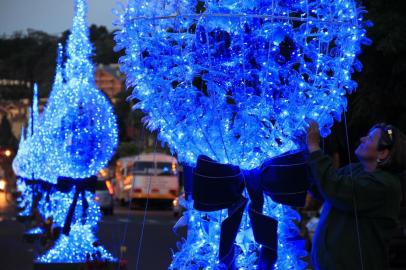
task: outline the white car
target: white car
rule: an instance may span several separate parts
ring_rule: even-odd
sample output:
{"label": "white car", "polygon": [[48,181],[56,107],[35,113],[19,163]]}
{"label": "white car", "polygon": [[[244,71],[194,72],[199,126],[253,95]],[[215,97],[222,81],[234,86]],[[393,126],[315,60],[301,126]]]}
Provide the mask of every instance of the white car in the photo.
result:
{"label": "white car", "polygon": [[97,182],[95,195],[94,199],[100,206],[102,210],[105,214],[113,214],[114,212],[114,203],[113,196],[114,192],[112,184],[110,180],[98,180]]}

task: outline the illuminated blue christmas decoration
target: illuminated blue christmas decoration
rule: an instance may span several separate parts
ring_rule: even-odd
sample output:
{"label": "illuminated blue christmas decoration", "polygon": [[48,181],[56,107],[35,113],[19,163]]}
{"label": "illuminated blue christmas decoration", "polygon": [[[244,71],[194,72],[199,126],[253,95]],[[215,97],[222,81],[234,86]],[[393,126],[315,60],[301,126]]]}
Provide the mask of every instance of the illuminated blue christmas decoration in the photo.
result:
{"label": "illuminated blue christmas decoration", "polygon": [[50,213],[55,226],[62,228],[62,235],[56,242],[53,248],[37,258],[36,263],[85,263],[89,256],[94,256],[103,261],[115,261],[112,255],[96,243],[97,239],[94,234],[101,217],[100,208],[94,200],[94,188],[97,180],[94,176],[107,165],[114,152],[118,142],[118,136],[116,119],[111,104],[105,95],[96,88],[94,78],[94,66],[90,59],[92,51],[86,19],[87,15],[87,6],[85,0],[75,0],[75,13],[72,30],[68,40],[66,53],[67,59],[64,68],[62,62],[62,50],[60,45],[58,52],[58,63],[52,92],[48,103],[44,111],[41,132],[41,141],[44,145],[45,159],[48,168],[43,168],[41,178],[50,183],[54,184],[54,191],[50,196],[50,203],[43,206],[52,209]]}
{"label": "illuminated blue christmas decoration", "polygon": [[116,119],[111,105],[107,97],[95,87],[94,72],[94,66],[90,59],[92,55],[92,46],[89,40],[88,28],[86,24],[86,6],[84,1],[75,1],[75,7],[76,11],[71,34],[68,39],[67,50],[67,60],[64,71],[65,79],[64,84],[62,75],[56,76],[54,87],[49,103],[44,113],[48,136],[56,143],[56,147],[54,147],[56,164],[59,176],[69,177],[78,179],[89,177],[98,173],[100,169],[105,167],[113,154],[117,145],[118,137]]}
{"label": "illuminated blue christmas decoration", "polygon": [[[117,25],[121,28],[116,34],[117,50],[125,49],[126,54],[120,60],[121,67],[127,76],[127,85],[134,88],[132,97],[139,101],[133,108],[146,112],[146,123],[150,129],[158,131],[159,139],[170,147],[185,164],[194,166],[201,154],[221,164],[231,164],[249,172],[257,172],[267,159],[301,148],[306,117],[316,119],[320,126],[322,135],[327,137],[335,119],[340,120],[341,113],[346,110],[347,103],[345,95],[353,92],[357,85],[351,78],[351,73],[363,67],[356,57],[361,52],[361,45],[371,43],[365,36],[367,23],[362,22],[363,9],[353,0],[203,0],[159,1],[131,0],[118,16]],[[224,210],[210,212],[196,211],[189,200],[184,220],[188,225],[188,237],[174,256],[170,269],[220,269],[227,268],[219,258],[220,228],[232,214]],[[276,269],[303,269],[307,266],[299,259],[306,255],[299,240],[292,241],[299,234],[293,221],[301,219],[295,211],[266,197],[261,213],[277,221],[277,259],[272,267]],[[236,240],[237,245],[232,263],[238,269],[261,269],[259,254],[263,247],[253,237],[252,219],[244,211]],[[250,197],[245,190],[244,199]]]}
{"label": "illuminated blue christmas decoration", "polygon": [[[93,196],[90,192],[87,192],[86,196],[89,206],[86,211],[87,211],[86,218],[83,218],[83,209],[82,200],[79,200],[74,213],[75,219],[72,224],[70,233],[67,235],[62,234],[60,238],[56,242],[53,248],[40,257],[38,257],[36,261],[40,263],[82,263],[86,261],[86,255],[91,254],[100,253],[103,260],[111,261],[115,261],[115,258],[109,252],[99,245],[95,246],[94,244],[98,241],[94,233],[96,227],[102,216],[100,208],[96,202],[92,200]],[[52,200],[56,204],[52,205],[54,214],[53,217],[54,226],[61,227],[63,226],[68,210],[75,192],[75,189],[68,193],[57,192],[52,195]]]}
{"label": "illuminated blue christmas decoration", "polygon": [[35,140],[38,133],[39,128],[39,122],[38,124],[40,118],[38,108],[38,88],[37,84],[34,84],[33,93],[33,103],[31,108],[29,112],[28,125],[26,130],[22,129],[21,138],[20,137],[19,148],[16,155],[13,161],[12,167],[16,175],[28,179],[33,179],[35,175],[37,163],[34,159],[37,155],[35,152],[39,150],[34,147],[37,146]]}
{"label": "illuminated blue christmas decoration", "polygon": [[[26,130],[23,127],[21,134],[18,151],[13,161],[12,165],[14,172],[17,176],[18,180],[18,188],[21,193],[21,196],[19,200],[19,206],[22,210],[19,214],[19,216],[30,216],[32,213],[32,208],[34,196],[36,196],[35,189],[33,180],[35,179],[35,175],[39,172],[37,159],[42,148],[38,143],[38,137],[40,122],[39,124],[40,118],[38,104],[38,88],[37,84],[34,84],[33,93],[33,103],[29,113],[28,126]],[[27,182],[28,179],[32,181]]]}
{"label": "illuminated blue christmas decoration", "polygon": [[362,43],[368,43],[361,17],[363,10],[358,8],[354,0],[288,0],[254,0],[198,1],[194,0],[172,1],[155,1],[131,0],[116,24],[122,28],[116,35],[117,49],[126,49],[126,55],[120,59],[122,69],[127,75],[127,86],[134,86],[133,97],[141,101],[134,106],[147,114],[146,121],[150,129],[159,131],[159,139],[168,144],[182,162],[195,164],[198,155],[203,154],[219,162],[237,165],[245,169],[257,168],[268,158],[299,147],[301,143],[295,138],[302,133],[306,117],[315,118],[320,125],[323,137],[328,135],[334,119],[339,119],[347,104],[345,94],[354,91],[357,85],[351,78],[351,71],[361,69],[361,64],[356,58]]}

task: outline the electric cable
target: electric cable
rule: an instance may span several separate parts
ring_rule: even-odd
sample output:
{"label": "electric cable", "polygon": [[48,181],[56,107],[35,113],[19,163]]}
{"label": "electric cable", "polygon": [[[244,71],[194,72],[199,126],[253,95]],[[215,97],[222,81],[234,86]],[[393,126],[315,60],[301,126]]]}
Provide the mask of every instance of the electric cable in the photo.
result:
{"label": "electric cable", "polygon": [[350,174],[352,186],[353,196],[353,205],[355,221],[356,232],[358,248],[360,256],[361,268],[361,270],[364,270],[364,267],[362,249],[360,235],[359,225],[358,214],[358,208],[356,198],[355,182],[354,184],[355,179],[353,177],[352,163],[351,158],[349,140],[348,131],[347,118],[345,110],[344,112],[344,121],[346,133],[346,137],[347,151],[350,169]]}

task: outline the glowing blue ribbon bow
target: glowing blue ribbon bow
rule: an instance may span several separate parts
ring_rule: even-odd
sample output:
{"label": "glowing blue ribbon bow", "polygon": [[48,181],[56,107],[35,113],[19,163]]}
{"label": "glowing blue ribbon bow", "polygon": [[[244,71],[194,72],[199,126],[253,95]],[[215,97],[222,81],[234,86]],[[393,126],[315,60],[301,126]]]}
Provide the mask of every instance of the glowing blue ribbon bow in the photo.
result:
{"label": "glowing blue ribbon bow", "polygon": [[234,244],[240,225],[243,213],[249,200],[242,195],[243,189],[247,189],[250,199],[248,210],[255,241],[261,245],[258,265],[258,269],[272,269],[277,259],[277,235],[278,221],[271,217],[263,214],[264,194],[270,196],[274,202],[296,207],[303,206],[310,183],[310,176],[304,152],[292,152],[266,161],[261,168],[242,172],[239,167],[231,165],[218,163],[205,156],[199,156],[196,167],[193,172],[192,183],[192,193],[195,209],[201,211],[217,211],[223,209],[228,209],[228,217],[221,223],[221,229],[219,255],[220,262],[227,265],[229,270],[233,268],[234,254]]}

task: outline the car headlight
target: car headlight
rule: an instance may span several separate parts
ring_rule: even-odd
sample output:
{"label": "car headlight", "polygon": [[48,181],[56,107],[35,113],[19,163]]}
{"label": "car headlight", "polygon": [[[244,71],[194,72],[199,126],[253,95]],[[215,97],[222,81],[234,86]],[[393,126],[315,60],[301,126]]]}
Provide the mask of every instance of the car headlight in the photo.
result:
{"label": "car headlight", "polygon": [[3,179],[1,179],[0,182],[0,190],[4,191],[6,188],[6,181]]}

